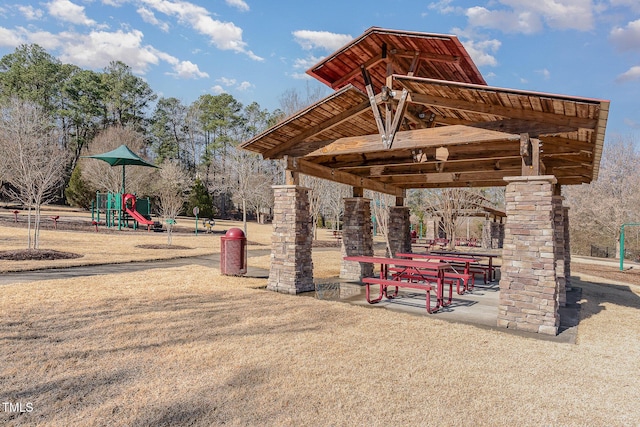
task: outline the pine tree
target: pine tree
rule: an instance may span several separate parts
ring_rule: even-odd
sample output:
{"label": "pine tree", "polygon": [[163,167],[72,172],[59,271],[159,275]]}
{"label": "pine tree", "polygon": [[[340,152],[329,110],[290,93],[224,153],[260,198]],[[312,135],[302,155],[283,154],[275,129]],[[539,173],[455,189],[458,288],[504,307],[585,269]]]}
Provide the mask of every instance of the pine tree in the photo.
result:
{"label": "pine tree", "polygon": [[90,185],[83,180],[80,166],[78,164],[73,171],[68,185],[65,190],[66,199],[68,204],[75,207],[80,207],[88,210],[91,206],[91,202],[95,199],[95,191],[90,186]]}

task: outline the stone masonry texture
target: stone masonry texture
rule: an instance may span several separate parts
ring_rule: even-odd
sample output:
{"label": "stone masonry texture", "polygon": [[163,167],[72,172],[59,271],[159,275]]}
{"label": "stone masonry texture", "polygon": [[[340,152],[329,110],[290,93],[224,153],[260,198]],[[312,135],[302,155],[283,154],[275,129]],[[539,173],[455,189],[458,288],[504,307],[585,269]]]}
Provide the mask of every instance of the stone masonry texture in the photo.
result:
{"label": "stone masonry texture", "polygon": [[293,185],[273,186],[274,192],[274,208],[271,259],[271,266],[268,280],[267,289],[283,293],[295,294],[314,290],[312,251],[312,228],[308,193],[308,189]]}
{"label": "stone masonry texture", "polygon": [[507,216],[503,249],[497,326],[550,335],[556,335],[559,327],[558,288],[556,268],[558,252],[556,238],[555,206],[553,196],[556,179],[552,176],[537,176],[533,177],[508,177],[505,196]]}
{"label": "stone masonry texture", "polygon": [[[342,256],[373,255],[373,241],[372,224],[370,206],[370,199],[358,197],[344,199],[343,233],[342,234]],[[347,261],[341,261],[340,278],[351,280],[358,281],[365,277],[373,275],[373,265],[368,263],[363,263]]]}
{"label": "stone masonry texture", "polygon": [[410,253],[412,249],[411,245],[410,222],[410,207],[394,206],[389,208],[389,245],[392,251],[391,256],[395,256],[396,253]]}

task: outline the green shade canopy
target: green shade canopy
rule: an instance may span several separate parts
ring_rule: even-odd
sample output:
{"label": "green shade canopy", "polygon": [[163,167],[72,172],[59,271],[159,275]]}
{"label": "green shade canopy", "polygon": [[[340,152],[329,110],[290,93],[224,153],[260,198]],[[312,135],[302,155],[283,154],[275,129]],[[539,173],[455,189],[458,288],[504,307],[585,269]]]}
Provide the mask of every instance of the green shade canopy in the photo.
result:
{"label": "green shade canopy", "polygon": [[89,158],[98,159],[106,162],[112,166],[122,166],[122,192],[124,195],[125,185],[125,166],[130,165],[158,168],[158,166],[148,162],[143,159],[130,150],[127,146],[124,144],[115,149],[105,153],[88,156],[83,156],[83,158]]}

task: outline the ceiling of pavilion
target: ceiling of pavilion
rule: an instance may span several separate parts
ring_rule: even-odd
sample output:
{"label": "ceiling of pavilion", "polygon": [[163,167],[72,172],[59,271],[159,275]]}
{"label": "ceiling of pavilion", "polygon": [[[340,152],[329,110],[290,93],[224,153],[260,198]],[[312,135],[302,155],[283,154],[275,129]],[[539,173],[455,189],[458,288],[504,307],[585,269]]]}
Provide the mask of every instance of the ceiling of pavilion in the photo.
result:
{"label": "ceiling of pavilion", "polygon": [[374,27],[310,69],[308,73],[336,90],[331,95],[295,114],[241,145],[245,149],[259,153],[266,159],[287,158],[289,169],[324,178],[398,195],[406,188],[471,187],[504,186],[504,176],[521,176],[523,169],[521,145],[522,134],[540,141],[539,160],[545,174],[555,175],[560,185],[587,183],[597,178],[609,106],[608,101],[487,86],[458,39],[454,36],[386,30]]}

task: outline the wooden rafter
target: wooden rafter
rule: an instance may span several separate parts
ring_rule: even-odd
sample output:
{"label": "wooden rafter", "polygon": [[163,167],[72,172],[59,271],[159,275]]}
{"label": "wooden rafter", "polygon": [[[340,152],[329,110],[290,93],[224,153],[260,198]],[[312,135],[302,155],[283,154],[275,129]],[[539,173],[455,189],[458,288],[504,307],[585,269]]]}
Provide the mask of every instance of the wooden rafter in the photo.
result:
{"label": "wooden rafter", "polygon": [[404,197],[405,193],[403,189],[395,186],[355,175],[342,171],[323,166],[298,158],[287,157],[285,170],[304,174],[352,186],[365,188],[382,193],[393,195],[397,197]]}

